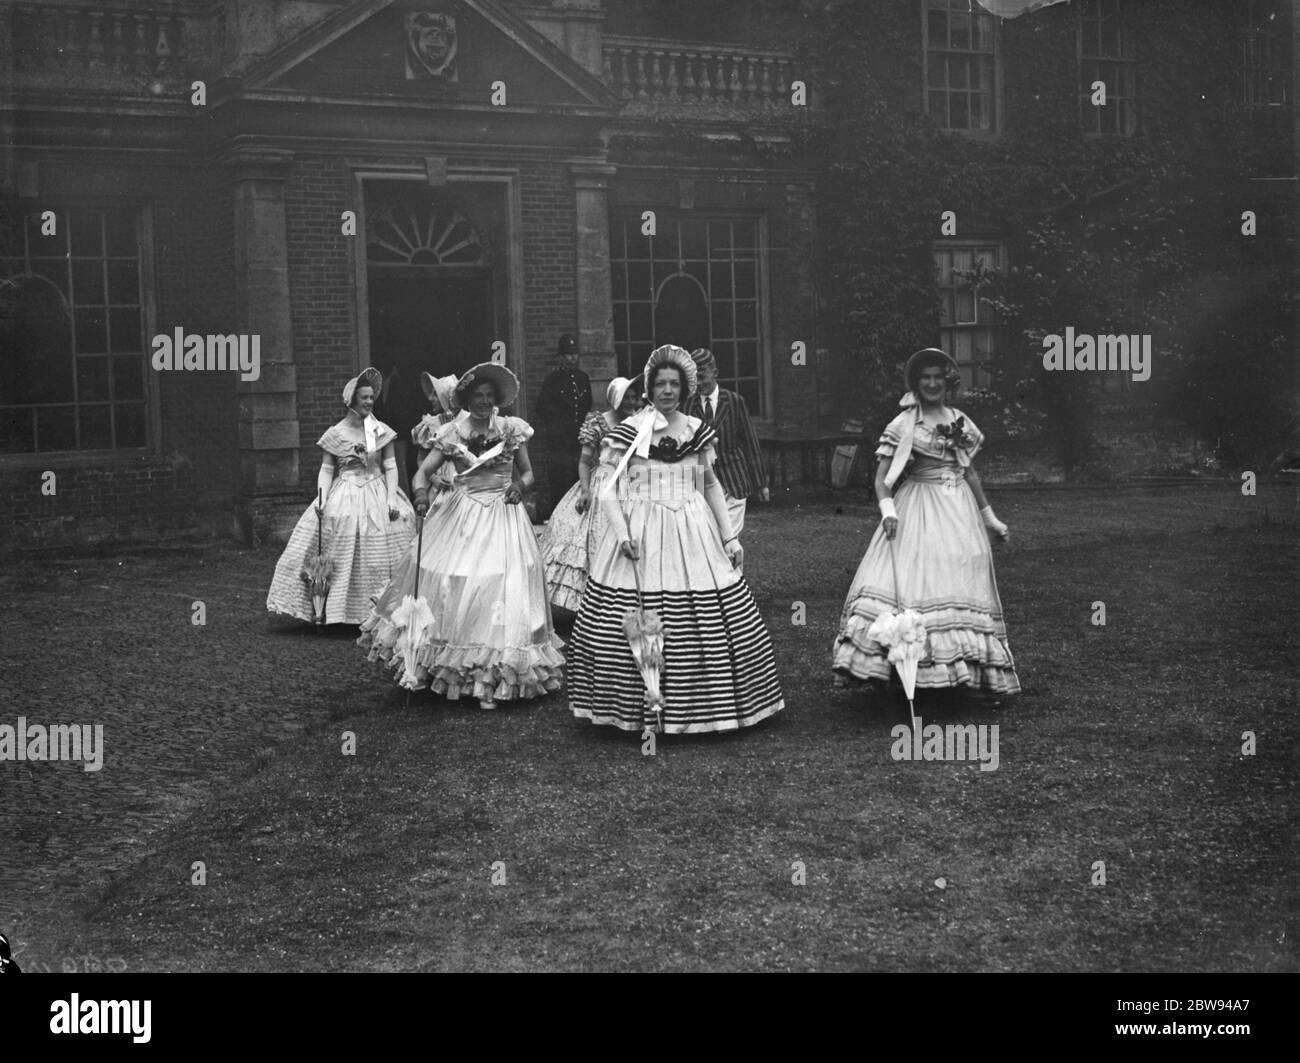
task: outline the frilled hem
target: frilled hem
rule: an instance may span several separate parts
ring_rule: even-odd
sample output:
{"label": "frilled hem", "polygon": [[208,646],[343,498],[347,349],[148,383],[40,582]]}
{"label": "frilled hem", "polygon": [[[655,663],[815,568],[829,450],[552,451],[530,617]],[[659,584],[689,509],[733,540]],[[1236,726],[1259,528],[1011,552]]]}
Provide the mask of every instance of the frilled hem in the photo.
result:
{"label": "frilled hem", "polygon": [[587,574],[585,569],[559,563],[545,565],[545,576],[549,600],[552,605],[576,613],[580,609],[587,580]]}
{"label": "frilled hem", "polygon": [[[962,686],[999,695],[1013,695],[1021,690],[1011,653],[1004,640],[996,634],[993,617],[968,608],[948,608],[923,612],[928,634],[928,654],[918,665],[916,688],[938,689]],[[862,681],[874,679],[888,681],[894,669],[888,659],[888,649],[866,635],[873,620],[885,606],[872,606],[873,598],[858,599],[866,608],[858,612],[858,602],[850,607],[834,645],[832,667],[837,674]]]}
{"label": "frilled hem", "polygon": [[[463,697],[501,701],[524,700],[545,696],[562,688],[564,659],[560,652],[564,641],[552,633],[549,643],[519,647],[456,646],[425,641],[417,650],[415,668],[418,680],[415,689],[428,689],[451,700],[458,700]],[[371,660],[381,662],[400,674],[406,666],[399,647],[402,630],[390,620],[373,611],[364,622],[357,642]]]}
{"label": "frilled hem", "polygon": [[[782,699],[766,707],[742,718],[732,718],[704,723],[677,724],[665,721],[663,734],[690,734],[713,733],[736,731],[756,724],[783,710],[786,703]],[[571,706],[571,711],[576,718],[584,719],[598,726],[610,726],[629,732],[642,732],[646,724],[633,721],[614,715]]]}

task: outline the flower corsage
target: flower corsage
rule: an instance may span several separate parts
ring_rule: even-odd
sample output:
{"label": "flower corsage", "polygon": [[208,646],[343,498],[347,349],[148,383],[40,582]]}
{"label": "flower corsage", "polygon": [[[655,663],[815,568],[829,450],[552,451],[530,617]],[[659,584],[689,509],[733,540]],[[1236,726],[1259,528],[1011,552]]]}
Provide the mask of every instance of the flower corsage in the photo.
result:
{"label": "flower corsage", "polygon": [[969,449],[974,443],[974,439],[965,431],[966,425],[964,416],[959,416],[954,422],[937,425],[935,432],[936,436],[943,448],[954,452],[960,449]]}

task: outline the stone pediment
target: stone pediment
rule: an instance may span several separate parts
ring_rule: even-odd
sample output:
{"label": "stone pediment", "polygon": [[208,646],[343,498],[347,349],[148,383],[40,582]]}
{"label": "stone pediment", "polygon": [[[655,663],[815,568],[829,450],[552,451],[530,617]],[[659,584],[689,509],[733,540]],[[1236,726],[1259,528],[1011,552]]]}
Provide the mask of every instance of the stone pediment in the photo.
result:
{"label": "stone pediment", "polygon": [[[527,110],[598,113],[618,110],[620,100],[600,81],[516,13],[495,0],[354,0],[320,23],[315,24],[246,71],[228,91],[228,97],[309,96],[344,102],[407,102],[460,109]],[[498,102],[504,86],[504,106]]]}

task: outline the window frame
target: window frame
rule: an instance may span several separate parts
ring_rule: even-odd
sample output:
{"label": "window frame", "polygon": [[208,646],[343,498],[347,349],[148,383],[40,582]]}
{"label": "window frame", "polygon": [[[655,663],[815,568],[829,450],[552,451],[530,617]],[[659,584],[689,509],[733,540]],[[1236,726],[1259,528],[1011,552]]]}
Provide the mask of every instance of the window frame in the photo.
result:
{"label": "window frame", "polygon": [[[962,363],[956,344],[949,343],[949,336],[961,330],[977,334],[984,330],[990,331],[999,348],[1003,346],[1006,338],[1004,325],[995,319],[987,322],[980,321],[980,287],[973,288],[972,306],[976,316],[974,322],[963,322],[957,319],[958,302],[955,293],[961,289],[955,285],[946,286],[942,283],[943,267],[938,257],[941,253],[993,251],[994,261],[988,264],[991,269],[1002,271],[1006,270],[1008,259],[1007,241],[998,234],[983,236],[938,239],[932,242],[931,247],[935,271],[935,291],[941,305],[937,341],[938,347],[951,355],[957,363],[963,377],[962,389],[991,387],[991,372],[985,366],[995,361],[1000,351],[989,352],[989,359]],[[944,291],[953,291],[954,320],[945,322],[943,318],[942,300]],[[972,341],[972,349],[976,350],[976,344]]]}
{"label": "window frame", "polygon": [[[20,211],[20,244],[12,261],[23,267],[9,278],[32,275],[26,229],[28,216],[52,209],[63,218],[77,211],[95,211],[107,214],[118,211],[135,211],[139,219],[137,237],[141,324],[141,351],[145,444],[139,447],[0,453],[0,468],[15,471],[117,466],[159,457],[162,452],[162,426],[160,392],[150,360],[153,336],[157,334],[156,274],[154,254],[154,215],[151,201],[136,197],[123,197],[109,202],[101,197],[73,194],[38,203],[24,202]],[[74,344],[67,354],[71,360],[75,387],[77,354]],[[82,404],[74,399],[71,405],[79,409]],[[71,258],[70,246],[63,259]],[[69,303],[69,310],[75,312],[75,307]]]}
{"label": "window frame", "polygon": [[[989,56],[992,62],[992,85],[989,102],[992,112],[989,129],[955,128],[946,124],[950,115],[944,114],[942,123],[933,113],[930,104],[930,83],[931,47],[929,35],[929,14],[931,10],[942,10],[946,14],[955,10],[949,7],[931,9],[931,0],[920,0],[922,56],[921,87],[923,112],[934,120],[944,132],[984,139],[996,138],[1001,134],[1003,126],[1002,28],[998,19],[988,12],[972,7],[969,13],[972,17],[985,17],[990,20],[992,45],[990,52],[949,48],[946,43],[941,47],[935,47],[936,53],[968,57]],[[944,84],[945,97],[954,91]],[[968,87],[966,91],[968,97],[974,94]],[[951,0],[942,0],[946,5]]]}
{"label": "window frame", "polygon": [[[1237,34],[1241,58],[1241,89],[1240,104],[1250,113],[1267,112],[1274,108],[1285,108],[1289,102],[1290,77],[1283,58],[1286,51],[1286,41],[1283,33],[1270,33],[1267,24],[1273,19],[1264,17],[1270,10],[1281,28],[1286,29],[1286,6],[1276,0],[1246,0],[1240,12]],[[1268,88],[1275,84],[1281,88],[1281,99],[1275,102],[1268,98]],[[1263,99],[1254,98],[1253,89],[1262,84],[1264,88]]]}
{"label": "window frame", "polygon": [[[1129,26],[1123,0],[1081,0],[1076,10],[1076,93],[1078,104],[1078,123],[1081,134],[1087,138],[1122,137],[1129,138],[1136,135],[1140,126],[1139,109],[1140,95],[1139,58],[1136,38]],[[1096,113],[1101,109],[1090,103],[1092,81],[1088,82],[1088,91],[1084,90],[1084,63],[1093,63],[1100,67],[1111,64],[1118,70],[1128,70],[1132,95],[1116,95],[1111,82],[1105,78],[1094,79],[1106,82],[1107,110],[1118,100],[1128,100],[1129,126],[1123,130],[1105,128],[1104,116]],[[1118,56],[1084,54],[1085,3],[1114,3],[1119,36]],[[1090,115],[1097,120],[1085,127],[1084,114]],[[1100,26],[1106,16],[1099,16],[1095,21]]]}
{"label": "window frame", "polygon": [[[749,411],[756,421],[772,420],[775,387],[771,356],[770,302],[768,217],[765,212],[731,210],[709,211],[656,209],[656,228],[661,230],[664,223],[692,222],[706,227],[716,223],[745,223],[753,226],[754,236],[755,287],[754,296],[741,299],[736,296],[734,264],[731,271],[730,303],[754,301],[755,305],[756,376],[719,376],[719,385],[735,390],[734,384],[742,380],[755,380],[760,408]],[[622,352],[644,341],[631,339],[631,306],[634,302],[648,305],[652,332],[655,328],[655,310],[664,284],[673,277],[682,276],[698,282],[697,278],[683,271],[681,263],[704,261],[706,277],[716,262],[735,263],[736,259],[685,259],[680,256],[681,244],[679,232],[677,271],[655,284],[654,264],[669,261],[660,258],[632,259],[627,254],[626,237],[633,232],[640,238],[641,211],[613,206],[609,213],[610,228],[623,224],[623,254],[617,256],[612,239],[609,259],[614,353],[618,370],[622,372]],[[626,266],[633,261],[650,264],[650,281],[656,298],[647,304],[645,299],[631,299]],[[714,306],[709,289],[704,288],[705,305],[709,318],[710,344],[741,341],[735,334],[719,338],[713,332]],[[613,275],[616,265],[625,268],[623,298],[619,297]],[[617,322],[620,314],[624,314],[623,323],[624,339],[620,340]],[[673,341],[655,336],[651,346]]]}

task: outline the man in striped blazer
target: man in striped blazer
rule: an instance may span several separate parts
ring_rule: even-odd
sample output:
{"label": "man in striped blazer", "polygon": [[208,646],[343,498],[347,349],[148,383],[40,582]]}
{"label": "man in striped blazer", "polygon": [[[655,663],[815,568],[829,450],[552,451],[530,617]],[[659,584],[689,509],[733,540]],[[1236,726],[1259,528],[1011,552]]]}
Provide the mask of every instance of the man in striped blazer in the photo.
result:
{"label": "man in striped blazer", "polygon": [[748,496],[757,492],[764,502],[771,501],[767,473],[758,438],[743,398],[738,393],[718,387],[716,359],[708,349],[702,348],[691,352],[697,368],[698,389],[690,399],[686,412],[712,425],[718,435],[715,472],[724,490],[734,533],[739,535],[743,527]]}

